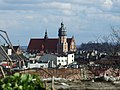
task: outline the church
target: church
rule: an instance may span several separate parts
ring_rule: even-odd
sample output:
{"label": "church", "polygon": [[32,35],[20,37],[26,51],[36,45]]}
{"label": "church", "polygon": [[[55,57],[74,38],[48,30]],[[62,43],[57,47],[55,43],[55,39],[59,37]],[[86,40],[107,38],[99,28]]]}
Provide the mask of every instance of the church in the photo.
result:
{"label": "church", "polygon": [[76,50],[76,46],[75,41],[73,35],[71,38],[67,38],[67,35],[66,30],[63,23],[62,21],[61,26],[58,31],[58,38],[49,38],[47,34],[47,32],[46,30],[45,34],[44,38],[34,38],[30,39],[29,45],[28,46],[27,51],[31,53],[57,53],[61,54],[62,53],[75,52]]}

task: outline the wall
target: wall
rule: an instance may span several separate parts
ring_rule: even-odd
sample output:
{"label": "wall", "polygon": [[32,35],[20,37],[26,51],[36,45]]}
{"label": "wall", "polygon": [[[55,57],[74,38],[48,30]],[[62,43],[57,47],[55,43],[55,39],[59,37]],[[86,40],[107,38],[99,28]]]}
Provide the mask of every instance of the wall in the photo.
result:
{"label": "wall", "polygon": [[61,57],[57,57],[57,65],[67,65],[67,57],[63,56],[59,56]]}
{"label": "wall", "polygon": [[44,68],[48,68],[48,63],[28,63],[28,68],[42,68],[40,67]]}
{"label": "wall", "polygon": [[68,60],[68,66],[69,64],[74,62],[74,54],[68,54],[67,58]]}

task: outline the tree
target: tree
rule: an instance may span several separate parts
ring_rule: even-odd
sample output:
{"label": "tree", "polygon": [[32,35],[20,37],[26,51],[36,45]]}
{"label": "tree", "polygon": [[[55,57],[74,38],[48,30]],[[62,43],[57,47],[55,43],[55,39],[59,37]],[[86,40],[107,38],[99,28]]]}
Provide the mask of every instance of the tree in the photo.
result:
{"label": "tree", "polygon": [[9,76],[8,76],[0,80],[0,90],[45,90],[45,88],[43,86],[43,82],[41,82],[40,78],[36,75],[25,74],[21,74],[21,75],[18,73],[13,74],[15,75]]}
{"label": "tree", "polygon": [[110,35],[106,36],[103,36],[101,41],[104,41],[101,43],[105,43],[103,42],[107,43],[106,46],[107,44],[106,49],[109,55],[116,56],[118,56],[118,54],[120,50],[120,32],[119,28],[118,30],[113,27],[111,27],[112,33],[111,31]]}

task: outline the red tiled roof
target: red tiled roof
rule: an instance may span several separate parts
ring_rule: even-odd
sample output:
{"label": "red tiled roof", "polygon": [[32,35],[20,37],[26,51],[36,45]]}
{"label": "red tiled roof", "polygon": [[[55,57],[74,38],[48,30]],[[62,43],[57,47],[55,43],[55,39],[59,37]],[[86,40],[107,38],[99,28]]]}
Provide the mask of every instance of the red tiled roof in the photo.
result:
{"label": "red tiled roof", "polygon": [[[7,63],[2,63],[2,66],[6,67],[7,66],[11,66]],[[16,64],[14,64],[10,67],[16,67]]]}
{"label": "red tiled roof", "polygon": [[[27,51],[28,50],[30,52],[32,52],[36,50],[39,51],[44,51],[53,52],[57,52],[57,48],[58,38],[53,38],[43,39],[45,38],[41,39],[42,38],[38,39],[31,39],[29,43]],[[69,48],[72,38],[67,38],[68,46]]]}
{"label": "red tiled roof", "polygon": [[31,39],[29,43],[28,50],[39,50],[40,49],[41,51],[42,47],[41,47],[44,42],[44,39]]}

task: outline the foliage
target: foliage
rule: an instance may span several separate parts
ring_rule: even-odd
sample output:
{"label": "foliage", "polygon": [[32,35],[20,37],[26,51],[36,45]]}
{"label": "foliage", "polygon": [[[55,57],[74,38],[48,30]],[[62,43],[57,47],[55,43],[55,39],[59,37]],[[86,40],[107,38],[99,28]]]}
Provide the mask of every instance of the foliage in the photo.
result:
{"label": "foliage", "polygon": [[43,81],[42,83],[40,79],[37,75],[23,74],[15,73],[14,75],[8,76],[0,80],[0,90],[45,90],[43,86]]}

